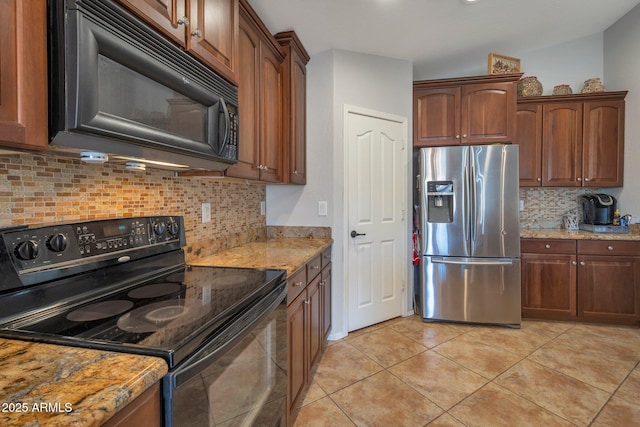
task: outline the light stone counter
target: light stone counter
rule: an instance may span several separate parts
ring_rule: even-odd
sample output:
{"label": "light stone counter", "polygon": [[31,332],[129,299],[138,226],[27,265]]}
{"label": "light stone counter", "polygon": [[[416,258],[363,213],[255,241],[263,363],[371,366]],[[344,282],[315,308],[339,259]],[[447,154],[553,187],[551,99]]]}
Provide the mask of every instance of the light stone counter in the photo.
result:
{"label": "light stone counter", "polygon": [[15,426],[80,427],[101,425],[168,373],[168,366],[162,358],[22,341],[0,338],[0,426]]}
{"label": "light stone counter", "polygon": [[560,239],[568,239],[605,240],[640,240],[640,228],[636,225],[631,225],[629,234],[596,233],[585,231],[569,231],[565,229],[555,228],[544,229],[522,228],[520,231],[520,237],[523,238]]}
{"label": "light stone counter", "polygon": [[269,239],[263,242],[252,242],[239,246],[190,262],[191,265],[208,266],[221,266],[234,267],[257,268],[286,269],[288,276],[304,265],[314,257],[321,253],[331,245],[334,240],[326,238],[292,238],[284,237]]}

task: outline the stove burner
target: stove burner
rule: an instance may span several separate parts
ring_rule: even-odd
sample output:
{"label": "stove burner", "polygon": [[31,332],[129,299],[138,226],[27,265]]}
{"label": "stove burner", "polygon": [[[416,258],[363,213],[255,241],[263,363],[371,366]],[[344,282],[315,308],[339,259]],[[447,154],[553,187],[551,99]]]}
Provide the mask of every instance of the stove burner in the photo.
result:
{"label": "stove burner", "polygon": [[215,283],[224,286],[231,286],[238,285],[244,283],[247,279],[247,275],[238,274],[229,275],[220,277],[215,279]]}
{"label": "stove burner", "polygon": [[154,322],[160,322],[172,320],[177,318],[183,315],[189,308],[182,306],[170,306],[156,309],[146,314],[146,318]]}
{"label": "stove burner", "polygon": [[78,322],[87,322],[101,319],[105,319],[122,313],[128,310],[134,306],[134,302],[123,300],[115,300],[111,301],[105,301],[92,304],[77,309],[67,314],[66,318],[71,321]]}
{"label": "stove burner", "polygon": [[180,273],[175,273],[170,275],[165,278],[168,282],[173,282],[180,283],[184,282],[185,278],[185,276],[184,272],[178,272]]}
{"label": "stove burner", "polygon": [[181,285],[177,283],[158,283],[140,287],[132,290],[128,293],[128,297],[138,299],[150,298],[154,298],[162,296],[171,294],[177,292],[181,290]]}
{"label": "stove burner", "polygon": [[140,307],[125,314],[120,317],[117,322],[118,328],[127,332],[136,333],[140,333],[155,332],[163,328],[167,328],[171,329],[191,323],[204,316],[209,312],[209,305],[189,305],[183,300],[168,300],[150,304]]}

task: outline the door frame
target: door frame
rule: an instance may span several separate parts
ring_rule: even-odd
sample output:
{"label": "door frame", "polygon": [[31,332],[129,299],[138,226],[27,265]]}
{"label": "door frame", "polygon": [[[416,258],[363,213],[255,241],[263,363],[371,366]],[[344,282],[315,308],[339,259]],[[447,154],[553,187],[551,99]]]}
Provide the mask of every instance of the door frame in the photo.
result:
{"label": "door frame", "polygon": [[348,179],[350,172],[348,134],[349,114],[356,114],[399,123],[402,125],[402,136],[403,140],[402,149],[405,153],[401,173],[406,179],[401,181],[406,183],[403,193],[403,210],[402,219],[405,224],[404,232],[400,239],[402,245],[406,250],[402,252],[406,268],[401,269],[403,275],[402,279],[403,287],[401,291],[404,303],[401,312],[402,317],[408,316],[414,313],[412,306],[413,302],[413,281],[412,266],[409,262],[409,256],[413,248],[408,237],[412,232],[412,211],[409,204],[411,197],[411,184],[412,180],[409,174],[409,167],[411,160],[411,148],[408,143],[408,118],[397,115],[348,104],[344,104],[343,111],[343,157],[344,161],[343,168],[344,173],[343,190],[343,216],[344,232],[342,238],[344,258],[342,275],[343,287],[343,317],[345,321],[345,337],[349,333],[349,280],[348,275],[350,262],[348,249],[351,237],[346,233],[349,228],[349,186]]}

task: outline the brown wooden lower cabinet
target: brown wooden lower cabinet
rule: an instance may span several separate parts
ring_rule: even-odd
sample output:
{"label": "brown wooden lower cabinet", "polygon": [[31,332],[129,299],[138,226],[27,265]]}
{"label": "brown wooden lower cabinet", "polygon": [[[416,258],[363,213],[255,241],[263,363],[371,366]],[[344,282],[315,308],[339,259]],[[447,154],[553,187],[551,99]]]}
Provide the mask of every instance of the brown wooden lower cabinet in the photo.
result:
{"label": "brown wooden lower cabinet", "polygon": [[137,427],[144,426],[153,427],[162,425],[162,399],[160,386],[160,382],[157,382],[130,403],[113,417],[103,424],[104,427]]}
{"label": "brown wooden lower cabinet", "polygon": [[312,379],[313,371],[320,359],[326,344],[326,339],[331,323],[331,280],[330,247],[320,256],[315,257],[303,267],[292,274],[288,280],[289,289],[287,314],[288,324],[288,412],[287,425],[292,426],[307,389]]}
{"label": "brown wooden lower cabinet", "polygon": [[522,289],[522,317],[628,324],[637,324],[640,320],[640,242],[631,241],[595,240],[521,239]]}

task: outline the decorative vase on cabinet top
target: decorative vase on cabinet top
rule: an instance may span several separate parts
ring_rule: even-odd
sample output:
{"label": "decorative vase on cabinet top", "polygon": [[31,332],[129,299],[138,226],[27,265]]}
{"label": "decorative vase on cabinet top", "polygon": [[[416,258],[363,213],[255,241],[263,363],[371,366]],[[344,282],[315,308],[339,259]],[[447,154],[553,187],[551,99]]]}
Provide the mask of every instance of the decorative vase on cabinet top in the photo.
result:
{"label": "decorative vase on cabinet top", "polygon": [[567,95],[572,94],[572,90],[569,84],[561,84],[560,85],[556,85],[553,90],[553,95]]}
{"label": "decorative vase on cabinet top", "polygon": [[538,96],[542,95],[543,87],[541,83],[536,76],[528,76],[522,78],[518,81],[517,90],[518,96],[525,97],[534,96]]}
{"label": "decorative vase on cabinet top", "polygon": [[604,86],[600,78],[591,78],[593,79],[589,79],[584,82],[584,86],[582,90],[582,93],[586,93],[603,92],[604,90]]}

